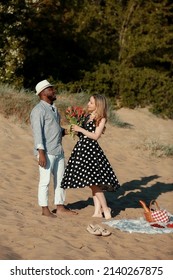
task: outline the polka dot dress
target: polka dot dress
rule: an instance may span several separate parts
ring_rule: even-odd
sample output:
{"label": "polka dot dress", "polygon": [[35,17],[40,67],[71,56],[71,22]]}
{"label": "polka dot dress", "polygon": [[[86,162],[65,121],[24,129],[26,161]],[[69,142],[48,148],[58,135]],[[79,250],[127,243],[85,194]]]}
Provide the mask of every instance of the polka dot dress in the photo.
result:
{"label": "polka dot dress", "polygon": [[[91,139],[85,136],[81,133],[79,133],[79,139],[74,148],[72,152],[66,167],[64,175],[62,180],[61,187],[65,189],[68,188],[83,188],[87,186],[97,185],[103,190],[110,191],[114,191],[121,186],[120,185],[114,172],[110,164],[103,151],[96,140]],[[83,128],[91,132],[94,132],[96,128],[94,121],[92,120],[83,124]]]}

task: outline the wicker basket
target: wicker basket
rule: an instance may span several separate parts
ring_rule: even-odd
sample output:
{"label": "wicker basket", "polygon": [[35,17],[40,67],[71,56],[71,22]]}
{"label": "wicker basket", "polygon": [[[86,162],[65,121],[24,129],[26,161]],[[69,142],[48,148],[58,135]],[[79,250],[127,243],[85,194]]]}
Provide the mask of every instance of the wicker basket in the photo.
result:
{"label": "wicker basket", "polygon": [[[147,207],[146,203],[144,201],[140,200],[139,201],[139,202],[143,208],[144,210],[144,215],[147,221],[150,222],[156,222],[153,218],[151,214],[152,211],[156,210],[160,210],[159,206],[156,200],[151,200],[149,207]],[[153,205],[155,208],[154,210],[152,207]]]}

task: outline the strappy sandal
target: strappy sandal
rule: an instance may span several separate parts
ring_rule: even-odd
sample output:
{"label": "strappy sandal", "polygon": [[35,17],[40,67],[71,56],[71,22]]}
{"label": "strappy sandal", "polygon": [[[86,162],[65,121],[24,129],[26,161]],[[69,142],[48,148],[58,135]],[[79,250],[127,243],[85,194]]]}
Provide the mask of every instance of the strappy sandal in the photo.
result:
{"label": "strappy sandal", "polygon": [[87,228],[88,231],[92,234],[100,236],[100,235],[105,237],[111,235],[111,232],[110,232],[106,229],[97,224],[96,225],[90,224],[89,224]]}
{"label": "strappy sandal", "polygon": [[104,235],[105,237],[111,235],[111,232],[97,224],[97,225],[94,226],[97,228],[101,231],[103,237]]}
{"label": "strappy sandal", "polygon": [[101,236],[102,234],[101,230],[93,225],[91,224],[90,223],[87,227],[87,231],[92,234],[97,236]]}

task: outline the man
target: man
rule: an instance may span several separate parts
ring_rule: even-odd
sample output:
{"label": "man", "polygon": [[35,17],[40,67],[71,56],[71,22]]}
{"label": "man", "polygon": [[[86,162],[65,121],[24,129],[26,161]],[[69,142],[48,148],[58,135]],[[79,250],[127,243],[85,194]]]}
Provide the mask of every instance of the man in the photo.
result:
{"label": "man", "polygon": [[34,152],[38,159],[40,179],[39,178],[38,195],[38,202],[42,209],[42,215],[50,217],[57,217],[49,210],[48,203],[48,196],[51,174],[53,174],[54,184],[54,203],[56,206],[56,213],[76,214],[76,212],[71,211],[64,207],[65,196],[65,192],[60,186],[64,171],[65,165],[64,153],[62,145],[62,138],[66,133],[65,129],[61,128],[60,123],[60,116],[56,108],[53,103],[56,99],[56,92],[53,86],[47,80],[43,80],[36,85],[36,95],[39,95],[40,101],[32,110],[30,115],[30,119],[33,132],[34,140]]}

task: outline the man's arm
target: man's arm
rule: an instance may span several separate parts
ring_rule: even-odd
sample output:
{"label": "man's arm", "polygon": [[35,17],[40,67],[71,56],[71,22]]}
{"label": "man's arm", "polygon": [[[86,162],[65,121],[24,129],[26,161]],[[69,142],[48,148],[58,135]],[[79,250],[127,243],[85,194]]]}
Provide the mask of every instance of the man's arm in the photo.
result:
{"label": "man's arm", "polygon": [[43,132],[42,134],[44,123],[44,119],[43,114],[41,110],[38,109],[40,108],[35,108],[31,113],[30,117],[31,125],[33,131],[34,143],[35,148],[38,152],[38,164],[42,167],[46,167],[46,160],[45,151],[43,140]]}

